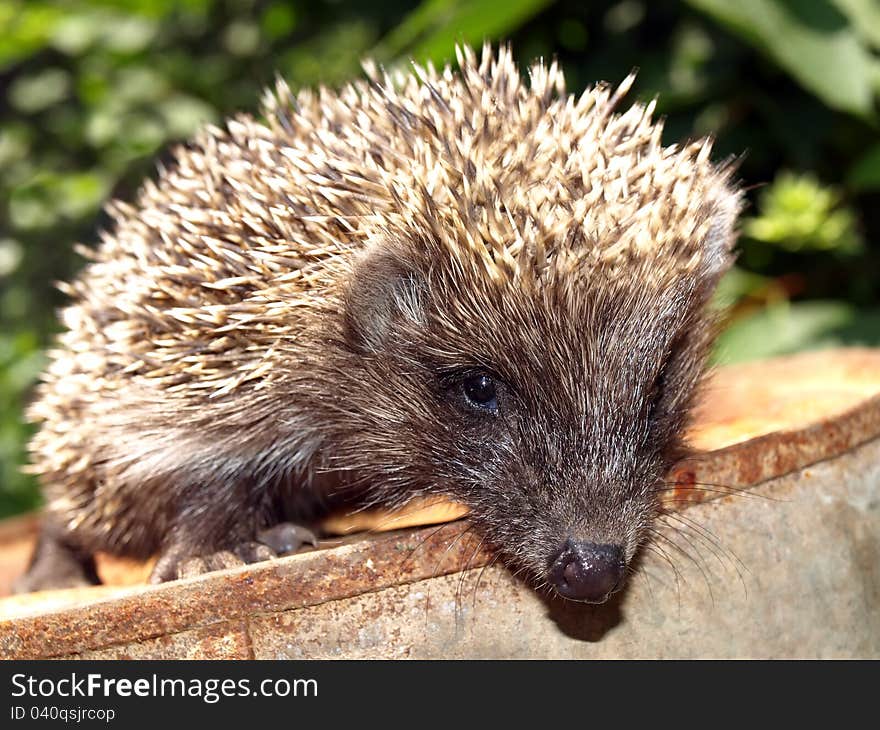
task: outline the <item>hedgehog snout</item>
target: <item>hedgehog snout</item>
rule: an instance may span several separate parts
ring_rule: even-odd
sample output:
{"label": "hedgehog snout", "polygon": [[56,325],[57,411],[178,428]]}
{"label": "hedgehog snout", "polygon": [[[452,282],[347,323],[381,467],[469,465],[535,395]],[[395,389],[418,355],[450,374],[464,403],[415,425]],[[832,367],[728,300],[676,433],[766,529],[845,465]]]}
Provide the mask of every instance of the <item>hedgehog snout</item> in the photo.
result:
{"label": "hedgehog snout", "polygon": [[559,595],[568,599],[589,603],[603,603],[622,582],[625,568],[624,553],[620,546],[572,540],[570,537],[551,561],[548,579]]}

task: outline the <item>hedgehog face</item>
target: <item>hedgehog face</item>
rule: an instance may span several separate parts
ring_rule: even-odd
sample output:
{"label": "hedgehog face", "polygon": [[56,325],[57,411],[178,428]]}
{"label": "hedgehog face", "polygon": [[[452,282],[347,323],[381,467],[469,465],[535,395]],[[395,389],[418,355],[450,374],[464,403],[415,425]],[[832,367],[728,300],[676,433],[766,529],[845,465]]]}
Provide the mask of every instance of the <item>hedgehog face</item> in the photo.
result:
{"label": "hedgehog face", "polygon": [[639,269],[612,284],[597,278],[548,275],[538,287],[515,281],[492,281],[476,267],[445,266],[382,254],[365,265],[348,301],[349,337],[362,356],[355,368],[362,391],[350,398],[361,426],[350,450],[342,458],[358,464],[357,451],[370,454],[370,462],[360,466],[381,489],[398,489],[403,497],[444,492],[469,506],[477,529],[512,563],[524,568],[536,582],[572,599],[600,603],[623,583],[624,570],[648,532],[656,510],[656,492],[668,467],[681,455],[681,434],[709,340],[703,309],[708,289],[698,276],[673,276],[649,286]]}
{"label": "hedgehog face", "polygon": [[351,269],[343,306],[347,354],[336,371],[347,389],[350,443],[337,454],[384,492],[375,501],[444,492],[470,506],[475,525],[496,548],[535,579],[569,598],[600,602],[620,585],[626,566],[650,530],[658,485],[680,450],[681,434],[710,338],[705,300],[729,263],[741,196],[731,184],[731,165],[713,166],[707,139],[669,148],[661,146],[661,124],[652,121],[653,104],[613,113],[632,76],[615,91],[603,86],[567,98],[557,66],[532,68],[530,87],[523,86],[508,51],[484,54],[480,65],[465,49],[459,56],[463,76],[426,70],[410,83],[375,80],[388,118],[369,126],[368,143],[347,146],[370,151],[368,170],[356,178],[346,165],[321,180],[338,179],[365,197],[347,226],[357,225],[366,254]]}

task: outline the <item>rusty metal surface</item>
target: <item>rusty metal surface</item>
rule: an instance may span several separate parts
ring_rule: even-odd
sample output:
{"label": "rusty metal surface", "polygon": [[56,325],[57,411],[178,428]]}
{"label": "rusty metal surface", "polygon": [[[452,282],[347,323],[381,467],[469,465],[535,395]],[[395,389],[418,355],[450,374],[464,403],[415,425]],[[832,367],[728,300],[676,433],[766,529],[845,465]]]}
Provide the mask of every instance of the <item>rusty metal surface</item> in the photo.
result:
{"label": "rusty metal surface", "polygon": [[[351,596],[280,610],[271,600],[258,609],[252,604],[236,619],[224,618],[197,628],[62,654],[68,658],[505,658],[760,657],[880,657],[880,464],[880,438],[840,457],[769,482],[750,493],[695,505],[686,512],[691,527],[686,537],[669,533],[691,556],[674,555],[674,568],[649,555],[626,591],[605,606],[587,606],[541,597],[498,565],[383,587]],[[207,595],[203,607],[218,597]]]}
{"label": "rusty metal surface", "polygon": [[543,598],[498,566],[449,575],[292,611],[256,616],[249,621],[250,644],[255,658],[651,658],[736,657],[741,658],[880,657],[880,439],[854,452],[761,486],[753,494],[695,506],[687,512],[686,535],[668,533],[691,557],[670,552],[675,568],[655,556],[648,556],[637,580],[617,599],[600,607]]}
{"label": "rusty metal surface", "polygon": [[470,558],[474,548],[467,541],[455,540],[465,527],[461,522],[402,534],[393,533],[328,550],[317,551],[166,584],[125,589],[123,596],[49,613],[23,616],[0,622],[0,657],[32,658],[62,655],[162,636],[218,622],[276,611],[284,611],[336,600],[456,570]]}
{"label": "rusty metal surface", "polygon": [[[352,540],[342,546],[154,587],[86,589],[48,604],[13,598],[0,604],[0,657],[29,658],[75,656],[131,657],[402,656],[493,656],[502,651],[511,656],[587,656],[585,647],[565,642],[567,622],[581,622],[585,635],[574,639],[581,643],[601,634],[603,648],[626,656],[681,655],[657,644],[641,627],[679,626],[678,631],[694,632],[702,614],[713,615],[691,589],[667,593],[669,583],[680,584],[695,565],[678,555],[674,572],[662,582],[649,578],[663,566],[643,565],[657,609],[680,605],[677,622],[643,608],[642,580],[633,581],[623,600],[592,611],[547,603],[496,566],[485,571],[479,589],[468,587],[490,558],[461,522]],[[774,547],[777,553],[747,555],[746,566],[761,577],[798,556],[777,552],[801,550],[812,557],[847,549],[851,560],[837,565],[838,575],[850,582],[839,586],[833,576],[799,574],[807,583],[793,584],[783,601],[795,601],[793,592],[823,579],[839,596],[863,590],[853,601],[877,605],[877,577],[866,564],[857,572],[852,561],[865,550],[852,542],[858,534],[865,545],[874,539],[874,563],[878,554],[877,493],[880,423],[880,397],[863,398],[868,389],[849,394],[856,407],[814,424],[759,436],[712,452],[677,467],[673,474],[679,485],[670,495],[672,509],[688,508],[682,519],[712,519],[721,544],[741,557],[753,543]],[[785,636],[778,622],[791,619],[784,603],[741,605],[734,595],[730,609],[739,621],[770,621]],[[450,617],[467,618],[469,600],[476,603],[474,638],[468,644],[443,629]],[[615,644],[616,626],[601,632],[610,612],[621,611],[627,606],[630,644]],[[698,503],[775,478],[765,489],[772,500],[727,496],[711,505]],[[796,492],[805,519],[819,519],[818,523],[798,534],[785,531],[803,515],[784,500]],[[839,643],[843,655],[876,655],[877,644],[866,639],[859,644]],[[878,365],[878,352],[856,351],[857,373]],[[880,630],[848,604],[849,620],[880,635]],[[728,655],[711,641],[716,634],[706,629],[702,633],[706,654]],[[747,589],[750,596],[774,596],[774,586],[762,582]],[[785,522],[755,535],[755,525],[782,514]],[[1,552],[3,570],[24,559],[24,553]],[[523,630],[546,638],[546,653],[532,647]],[[806,656],[827,653],[813,635]],[[840,524],[822,545],[809,537],[830,530],[837,520]],[[778,655],[801,655],[789,645],[776,644]],[[715,549],[703,534],[700,553],[704,558]],[[25,535],[33,529],[32,522],[19,521],[16,528]],[[810,470],[805,467],[842,454],[846,455]],[[701,484],[725,485],[721,490],[699,488]],[[818,614],[805,611],[803,617],[817,620]],[[729,584],[741,582],[735,573]]]}
{"label": "rusty metal surface", "polygon": [[721,485],[725,488],[743,489],[845,453],[880,435],[880,397],[876,396],[834,418],[806,426],[800,429],[770,433],[714,451],[702,454],[678,465],[670,473],[670,478],[678,487],[665,498],[669,505],[711,500],[720,495],[718,491],[699,489],[699,485]]}

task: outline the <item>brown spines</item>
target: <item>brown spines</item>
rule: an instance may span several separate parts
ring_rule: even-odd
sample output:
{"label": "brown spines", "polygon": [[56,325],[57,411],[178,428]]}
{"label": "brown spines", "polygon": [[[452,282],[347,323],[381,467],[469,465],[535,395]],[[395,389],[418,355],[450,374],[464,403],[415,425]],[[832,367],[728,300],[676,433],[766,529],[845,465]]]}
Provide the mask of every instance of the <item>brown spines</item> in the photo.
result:
{"label": "brown spines", "polygon": [[657,278],[699,266],[711,215],[706,204],[727,195],[727,173],[710,164],[708,141],[663,148],[660,124],[652,120],[653,103],[614,113],[633,80],[629,77],[615,90],[601,84],[576,96],[568,95],[557,64],[533,66],[525,83],[507,47],[494,53],[486,46],[479,57],[468,48],[457,49],[459,69],[412,66],[411,73],[384,73],[367,64],[367,77],[336,92],[324,89],[293,94],[281,80],[263,101],[264,122],[242,114],[221,129],[209,127],[175,153],[175,163],[142,188],[136,207],[117,202],[107,207],[115,223],[79,279],[68,288],[75,300],[63,315],[67,328],[30,415],[48,424],[34,442],[37,471],[56,473],[81,469],[80,445],[64,448],[72,420],[81,412],[99,413],[116,398],[143,390],[176,398],[190,410],[248,388],[266,388],[296,367],[300,340],[337,311],[343,286],[358,250],[397,239],[421,243],[427,255],[451,259],[491,280],[538,288],[544,279],[613,278],[638,267],[644,276]]}

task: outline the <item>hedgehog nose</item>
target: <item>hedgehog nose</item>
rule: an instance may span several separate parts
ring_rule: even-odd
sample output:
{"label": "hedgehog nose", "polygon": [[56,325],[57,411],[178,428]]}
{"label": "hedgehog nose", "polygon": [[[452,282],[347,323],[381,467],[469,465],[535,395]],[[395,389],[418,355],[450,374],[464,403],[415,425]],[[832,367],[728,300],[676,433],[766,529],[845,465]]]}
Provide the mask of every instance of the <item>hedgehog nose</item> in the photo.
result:
{"label": "hedgehog nose", "polygon": [[591,603],[603,603],[621,581],[625,567],[621,548],[616,545],[581,542],[568,539],[551,565],[549,577],[557,592],[565,598]]}

